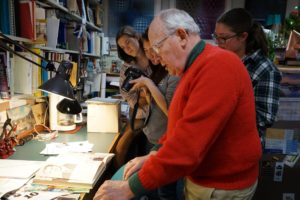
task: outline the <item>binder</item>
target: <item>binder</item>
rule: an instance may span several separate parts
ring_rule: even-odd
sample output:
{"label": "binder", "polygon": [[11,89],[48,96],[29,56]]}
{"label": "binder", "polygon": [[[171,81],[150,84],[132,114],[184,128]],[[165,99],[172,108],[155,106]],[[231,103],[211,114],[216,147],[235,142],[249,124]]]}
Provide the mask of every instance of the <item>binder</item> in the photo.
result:
{"label": "binder", "polygon": [[22,23],[20,23],[20,36],[26,38],[34,40],[36,39],[35,26],[36,26],[35,17],[35,9],[36,5],[34,0],[32,1],[20,1],[19,4],[19,19],[22,19]]}
{"label": "binder", "polygon": [[[32,82],[33,77],[32,74],[32,63],[29,62],[18,56],[15,56],[15,63],[13,67],[14,81],[14,92],[16,93],[33,95]],[[29,53],[22,52],[22,54],[26,57],[30,59],[32,59],[32,55]]]}
{"label": "binder", "polygon": [[0,97],[4,99],[8,99],[10,97],[9,92],[8,80],[7,71],[7,56],[6,52],[0,52]]}
{"label": "binder", "polygon": [[9,11],[9,0],[1,0],[0,3],[0,11],[1,15],[0,20],[0,29],[2,32],[2,33],[6,34],[10,34],[10,27],[9,20],[10,22],[9,17],[10,19],[9,14],[10,16]]}

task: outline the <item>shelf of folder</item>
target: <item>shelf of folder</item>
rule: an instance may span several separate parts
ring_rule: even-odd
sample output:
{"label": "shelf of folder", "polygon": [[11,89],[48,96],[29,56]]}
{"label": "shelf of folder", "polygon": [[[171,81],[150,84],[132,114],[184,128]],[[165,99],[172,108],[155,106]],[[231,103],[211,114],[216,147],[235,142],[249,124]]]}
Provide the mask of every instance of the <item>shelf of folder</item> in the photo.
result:
{"label": "shelf of folder", "polygon": [[[82,17],[80,17],[80,16],[69,11],[68,9],[54,1],[55,0],[47,0],[43,1],[43,2],[53,7],[54,8],[55,8],[64,12],[67,13],[70,18],[78,22],[81,22],[82,21]],[[87,21],[86,24],[88,28],[101,32],[103,30],[99,27],[98,27],[91,23]]]}

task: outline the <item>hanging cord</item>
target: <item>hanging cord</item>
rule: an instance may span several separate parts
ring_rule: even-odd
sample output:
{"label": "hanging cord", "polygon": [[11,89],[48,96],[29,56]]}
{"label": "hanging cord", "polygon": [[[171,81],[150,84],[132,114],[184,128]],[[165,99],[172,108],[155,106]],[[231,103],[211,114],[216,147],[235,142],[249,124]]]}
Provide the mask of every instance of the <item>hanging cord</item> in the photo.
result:
{"label": "hanging cord", "polygon": [[[58,131],[52,131],[49,127],[45,125],[46,123],[47,115],[49,108],[49,102],[47,102],[47,106],[45,110],[44,118],[43,119],[43,123],[41,124],[35,124],[34,127],[33,139],[35,139],[39,141],[48,141],[53,139],[57,137],[58,135]],[[49,132],[47,133],[41,133],[37,128],[37,126],[42,126],[44,131],[45,130]]]}

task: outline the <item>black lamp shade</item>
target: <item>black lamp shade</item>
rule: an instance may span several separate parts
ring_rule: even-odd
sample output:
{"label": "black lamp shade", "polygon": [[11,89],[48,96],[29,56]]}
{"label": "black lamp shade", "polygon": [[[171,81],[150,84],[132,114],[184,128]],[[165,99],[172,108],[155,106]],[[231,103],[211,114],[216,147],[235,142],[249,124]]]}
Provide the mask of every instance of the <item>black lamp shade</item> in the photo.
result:
{"label": "black lamp shade", "polygon": [[39,86],[39,89],[46,92],[52,93],[71,99],[75,99],[74,94],[74,92],[70,82],[68,81],[70,80],[66,80],[62,77],[57,75],[55,77],[42,84],[43,85]]}
{"label": "black lamp shade", "polygon": [[62,61],[59,66],[57,71],[56,72],[56,76],[53,78],[42,84],[39,88],[39,89],[44,91],[47,92],[56,94],[67,98],[75,100],[73,88],[69,80],[73,65],[71,62],[67,61]]}
{"label": "black lamp shade", "polygon": [[64,98],[64,99],[59,102],[56,107],[59,112],[66,114],[79,114],[82,110],[82,109],[79,103],[76,99],[74,100],[72,100]]}

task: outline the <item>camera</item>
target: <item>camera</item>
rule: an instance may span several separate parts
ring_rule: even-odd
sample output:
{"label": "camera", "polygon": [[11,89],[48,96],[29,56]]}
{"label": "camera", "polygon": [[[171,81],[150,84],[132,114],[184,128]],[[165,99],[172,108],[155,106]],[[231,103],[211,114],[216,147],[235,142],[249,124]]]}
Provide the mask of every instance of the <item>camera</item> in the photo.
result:
{"label": "camera", "polygon": [[125,75],[126,77],[121,87],[122,90],[126,92],[129,92],[130,90],[133,86],[133,84],[128,82],[130,82],[130,81],[138,78],[142,76],[146,76],[140,69],[134,68],[133,67],[129,67],[125,72]]}

